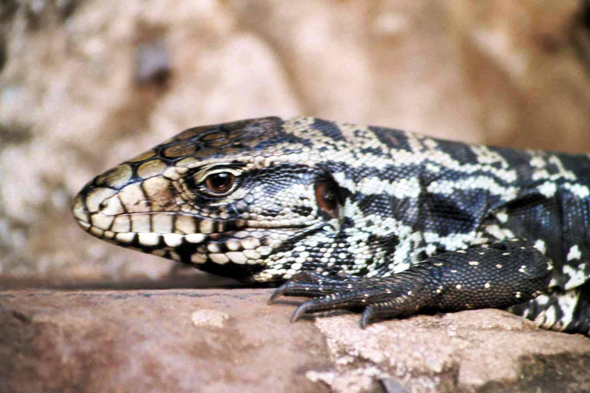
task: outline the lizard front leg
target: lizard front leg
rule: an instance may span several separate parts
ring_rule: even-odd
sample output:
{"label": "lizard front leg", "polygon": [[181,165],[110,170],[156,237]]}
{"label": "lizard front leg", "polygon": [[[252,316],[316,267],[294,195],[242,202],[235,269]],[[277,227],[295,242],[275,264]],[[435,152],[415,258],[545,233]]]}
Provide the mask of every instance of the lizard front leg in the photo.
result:
{"label": "lizard front leg", "polygon": [[363,328],[374,319],[409,316],[421,310],[438,311],[453,311],[480,308],[503,308],[529,300],[546,291],[551,277],[552,262],[529,243],[518,239],[512,239],[489,244],[479,245],[466,249],[438,254],[405,271],[389,277],[377,277],[353,279],[332,277],[326,278],[317,274],[304,272],[287,282],[272,295],[271,301],[281,295],[316,297],[300,305],[293,315],[292,321],[297,321],[303,314],[336,309],[364,308],[362,322]]}

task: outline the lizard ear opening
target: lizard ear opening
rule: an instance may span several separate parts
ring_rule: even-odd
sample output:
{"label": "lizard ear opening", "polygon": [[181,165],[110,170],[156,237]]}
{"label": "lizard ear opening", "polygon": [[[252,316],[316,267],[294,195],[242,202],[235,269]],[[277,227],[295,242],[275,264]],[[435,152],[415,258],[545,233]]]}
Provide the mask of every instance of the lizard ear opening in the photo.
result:
{"label": "lizard ear opening", "polygon": [[331,217],[337,217],[339,214],[339,207],[340,202],[338,197],[336,185],[332,182],[324,179],[319,179],[321,180],[317,180],[314,186],[315,190],[315,195],[318,205],[322,211],[326,213]]}

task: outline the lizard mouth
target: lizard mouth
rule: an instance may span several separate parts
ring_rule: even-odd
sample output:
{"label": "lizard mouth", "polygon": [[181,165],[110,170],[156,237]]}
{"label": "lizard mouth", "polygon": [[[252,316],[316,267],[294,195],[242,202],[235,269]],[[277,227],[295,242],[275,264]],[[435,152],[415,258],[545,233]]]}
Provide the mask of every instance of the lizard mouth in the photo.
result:
{"label": "lizard mouth", "polygon": [[82,195],[78,194],[74,201],[72,210],[78,225],[91,235],[121,246],[186,263],[199,265],[202,270],[206,270],[205,265],[215,264],[262,265],[266,257],[281,247],[284,241],[290,238],[294,233],[302,230],[306,226],[283,222],[272,225],[263,222],[240,220],[216,220],[180,212],[157,212],[125,213],[113,215],[103,213],[99,211],[91,212]]}

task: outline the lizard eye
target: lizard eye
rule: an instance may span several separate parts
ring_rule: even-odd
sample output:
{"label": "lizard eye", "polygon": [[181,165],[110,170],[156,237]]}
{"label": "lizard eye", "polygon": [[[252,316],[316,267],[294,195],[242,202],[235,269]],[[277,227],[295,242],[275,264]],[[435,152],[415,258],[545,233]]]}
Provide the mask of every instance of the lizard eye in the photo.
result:
{"label": "lizard eye", "polygon": [[325,212],[332,217],[338,216],[339,212],[339,202],[338,197],[333,185],[329,182],[323,181],[317,181],[315,185],[315,194],[316,200],[320,208]]}
{"label": "lizard eye", "polygon": [[226,194],[232,190],[235,182],[235,177],[233,173],[227,172],[220,172],[211,174],[204,179],[204,184],[208,192],[215,196],[220,196]]}

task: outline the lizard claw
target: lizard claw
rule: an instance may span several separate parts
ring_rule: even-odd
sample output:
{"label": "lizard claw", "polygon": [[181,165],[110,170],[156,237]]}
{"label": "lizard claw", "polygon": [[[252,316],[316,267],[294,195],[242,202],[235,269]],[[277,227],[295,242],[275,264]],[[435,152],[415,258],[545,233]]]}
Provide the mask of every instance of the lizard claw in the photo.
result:
{"label": "lizard claw", "polygon": [[289,282],[286,282],[274,291],[268,301],[268,304],[273,304],[274,301],[281,296],[288,290]]}
{"label": "lizard claw", "polygon": [[300,319],[302,315],[304,315],[307,311],[313,307],[314,302],[312,301],[308,301],[303,303],[297,308],[292,316],[291,321],[289,322],[293,323]]}
{"label": "lizard claw", "polygon": [[374,315],[374,307],[370,305],[364,309],[362,313],[361,324],[361,328],[364,329],[369,325],[371,320]]}

